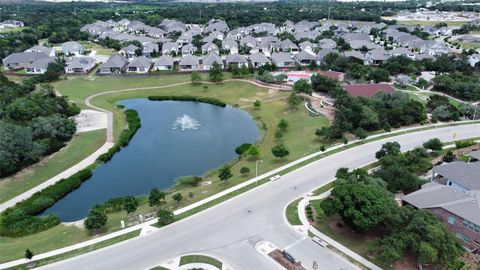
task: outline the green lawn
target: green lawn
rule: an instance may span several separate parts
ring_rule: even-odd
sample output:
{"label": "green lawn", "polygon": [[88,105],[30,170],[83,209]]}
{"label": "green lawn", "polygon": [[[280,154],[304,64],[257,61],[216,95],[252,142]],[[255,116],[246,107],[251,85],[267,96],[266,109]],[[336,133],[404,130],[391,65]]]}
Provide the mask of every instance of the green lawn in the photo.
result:
{"label": "green lawn", "polygon": [[181,257],[179,265],[181,266],[184,265],[194,263],[200,263],[209,264],[214,266],[218,268],[218,269],[222,269],[222,262],[214,258],[202,255],[187,255],[182,257]]}
{"label": "green lawn", "polygon": [[398,21],[397,24],[402,25],[400,24],[406,25],[410,25],[417,26],[415,25],[426,26],[431,26],[435,25],[439,23],[446,23],[449,27],[456,26],[460,26],[469,22],[465,21],[433,21],[413,20],[409,20],[407,21]]}
{"label": "green lawn", "polygon": [[302,225],[301,221],[299,217],[298,209],[298,205],[301,200],[302,199],[297,199],[289,204],[286,209],[286,217],[288,221],[291,225]]}
{"label": "green lawn", "polygon": [[103,47],[100,45],[96,43],[88,41],[84,42],[81,42],[81,43],[87,51],[88,50],[93,51],[93,50],[97,51],[96,55],[113,55],[117,53],[114,49]]}
{"label": "green lawn", "polygon": [[105,140],[105,129],[80,133],[74,136],[70,142],[64,148],[39,162],[24,169],[15,175],[5,178],[0,181],[0,204],[38,185],[79,162],[94,152],[104,144]]}

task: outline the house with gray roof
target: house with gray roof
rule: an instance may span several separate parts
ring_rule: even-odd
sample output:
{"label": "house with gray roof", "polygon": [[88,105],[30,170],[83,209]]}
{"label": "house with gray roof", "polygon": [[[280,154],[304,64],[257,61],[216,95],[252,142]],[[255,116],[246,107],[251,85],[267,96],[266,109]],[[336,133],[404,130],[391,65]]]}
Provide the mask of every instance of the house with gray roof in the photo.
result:
{"label": "house with gray roof", "polygon": [[386,61],[392,56],[391,53],[383,49],[373,49],[375,50],[368,51],[365,55],[365,62],[366,64],[375,65],[379,65]]}
{"label": "house with gray roof", "polygon": [[319,48],[324,49],[335,49],[337,45],[335,41],[333,39],[327,38],[323,38],[318,41],[318,44]]}
{"label": "house with gray roof", "polygon": [[361,51],[344,51],[343,54],[344,57],[349,58],[351,57],[362,61],[365,61],[365,55],[360,52]]}
{"label": "house with gray roof", "polygon": [[229,31],[229,28],[226,22],[225,21],[212,19],[208,22],[206,27],[204,28],[204,32],[207,33],[213,32],[216,31],[220,32],[225,33]]}
{"label": "house with gray roof", "polygon": [[24,27],[24,22],[16,20],[6,20],[0,23],[0,28],[13,28]]}
{"label": "house with gray roof", "polygon": [[312,63],[312,62],[316,62],[317,59],[315,55],[312,54],[305,51],[302,51],[294,55],[294,57],[297,63],[302,66],[306,66]]}
{"label": "house with gray roof", "polygon": [[192,55],[183,56],[179,63],[180,72],[181,71],[194,71],[199,70],[199,58],[196,56]]}
{"label": "house with gray roof", "polygon": [[167,55],[163,55],[155,61],[153,68],[155,70],[172,70],[174,67],[174,60],[171,56]]}
{"label": "house with gray roof", "polygon": [[114,73],[122,73],[125,69],[125,68],[128,63],[128,59],[121,55],[112,55],[100,68],[99,73],[105,74]]}
{"label": "house with gray roof", "polygon": [[222,69],[224,68],[224,64],[222,59],[221,58],[216,52],[212,51],[205,56],[202,61],[202,66],[203,70],[210,70],[214,63],[217,63],[220,67]]}
{"label": "house with gray roof", "polygon": [[130,62],[126,67],[126,72],[129,73],[133,73],[144,74],[148,73],[150,69],[152,64],[150,61],[150,59],[144,56],[139,56]]}
{"label": "house with gray roof", "polygon": [[399,47],[390,51],[390,52],[394,57],[397,56],[405,56],[409,58],[414,60],[416,55],[415,53],[408,49],[403,47]]}
{"label": "house with gray roof", "polygon": [[289,39],[285,39],[285,40],[278,42],[279,49],[283,52],[297,52],[299,51],[299,47]]}
{"label": "house with gray roof", "polygon": [[155,53],[159,53],[159,46],[157,43],[151,42],[147,42],[143,44],[142,55],[148,57]]}
{"label": "house with gray roof", "polygon": [[339,51],[335,49],[320,49],[317,54],[316,56],[317,60],[317,64],[319,64],[319,65],[323,63],[323,58],[324,60],[325,56],[331,53],[334,53],[339,54]]}
{"label": "house with gray roof", "polygon": [[50,63],[54,63],[56,59],[55,57],[49,57],[45,58],[42,58],[34,61],[30,64],[25,67],[25,72],[28,74],[44,74],[47,70],[48,66]]}
{"label": "house with gray roof", "polygon": [[240,45],[243,46],[247,46],[251,48],[255,48],[257,46],[258,40],[251,36],[246,36],[240,40]]}
{"label": "house with gray roof", "polygon": [[162,54],[167,55],[178,54],[178,49],[179,51],[178,44],[174,42],[167,42],[162,45]]}
{"label": "house with gray roof", "polygon": [[64,54],[65,55],[69,56],[73,55],[78,56],[84,54],[84,47],[79,43],[75,41],[67,41],[69,42],[62,43],[61,46],[62,50]]}
{"label": "house with gray roof", "polygon": [[424,209],[436,215],[461,242],[469,251],[480,254],[480,201],[477,196],[480,196],[480,161],[467,163],[463,162],[455,162],[433,166],[432,182],[426,184],[419,190],[401,198],[404,202],[418,208]]}
{"label": "house with gray roof", "polygon": [[229,54],[234,54],[238,53],[238,45],[237,41],[234,38],[228,37],[223,40],[222,41],[222,50],[231,53]]}
{"label": "house with gray roof", "polygon": [[419,46],[420,52],[421,54],[436,55],[447,54],[450,52],[450,48],[444,44],[434,40],[426,40]]}
{"label": "house with gray roof", "polygon": [[9,70],[14,69],[21,69],[31,64],[35,61],[44,58],[46,58],[50,57],[46,54],[42,52],[23,52],[19,53],[13,53],[2,59],[2,63],[3,63],[5,69]]}
{"label": "house with gray roof", "polygon": [[248,62],[246,58],[243,56],[239,54],[231,54],[226,57],[226,66],[235,65],[239,67],[244,66],[248,66]]}
{"label": "house with gray roof", "polygon": [[181,50],[182,52],[182,56],[191,55],[196,54],[194,53],[198,50],[197,49],[193,44],[189,43],[187,44],[183,46],[182,46]]}
{"label": "house with gray roof", "polygon": [[279,68],[290,68],[295,66],[295,60],[291,57],[290,53],[282,52],[273,52],[271,58],[273,63]]}
{"label": "house with gray roof", "polygon": [[94,68],[96,64],[94,59],[90,57],[74,57],[72,58],[66,62],[65,73],[70,74],[85,74],[87,73]]}
{"label": "house with gray roof", "polygon": [[50,57],[54,57],[56,56],[56,52],[54,48],[48,47],[42,45],[39,45],[32,47],[24,51],[27,52],[42,52],[46,54]]}
{"label": "house with gray roof", "polygon": [[207,54],[211,52],[215,52],[215,53],[219,54],[219,49],[217,45],[211,42],[210,42],[203,44],[201,48],[202,54]]}
{"label": "house with gray roof", "polygon": [[350,47],[354,50],[361,50],[365,49],[368,50],[379,49],[383,47],[370,41],[360,40],[351,40],[353,41],[349,41],[349,43]]}
{"label": "house with gray roof", "polygon": [[137,56],[136,53],[140,48],[132,44],[130,44],[127,46],[120,49],[119,53],[124,56],[128,59],[132,59],[136,57]]}
{"label": "house with gray roof", "polygon": [[250,55],[249,58],[251,64],[254,68],[258,68],[268,63],[270,64],[271,62],[271,60],[266,56],[262,53],[254,53]]}
{"label": "house with gray roof", "polygon": [[313,54],[314,51],[317,46],[318,45],[311,43],[313,42],[308,41],[304,41],[299,44],[299,47],[301,51],[305,51]]}

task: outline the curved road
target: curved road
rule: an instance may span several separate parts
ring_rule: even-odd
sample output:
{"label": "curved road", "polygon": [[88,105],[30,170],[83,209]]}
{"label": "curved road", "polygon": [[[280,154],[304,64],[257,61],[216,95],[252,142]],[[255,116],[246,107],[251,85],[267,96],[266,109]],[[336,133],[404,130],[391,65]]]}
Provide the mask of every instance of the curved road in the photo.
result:
{"label": "curved road", "polygon": [[386,141],[398,141],[402,146],[402,150],[412,149],[428,139],[435,137],[445,141],[451,141],[455,132],[457,139],[480,137],[480,124],[451,127],[447,127],[412,133],[373,142],[349,149],[319,160],[283,176],[281,179],[263,185],[217,206],[163,228],[147,236],[134,239],[103,249],[47,266],[41,269],[117,269],[134,270],[147,269],[168,259],[187,253],[208,253],[220,258],[237,270],[266,269],[278,269],[277,265],[268,260],[255,250],[255,244],[263,240],[272,242],[281,248],[285,248],[295,257],[301,260],[304,266],[311,270],[313,260],[317,261],[321,269],[354,269],[349,262],[315,244],[310,240],[292,229],[284,220],[284,208],[291,201],[332,180],[337,169],[341,167],[357,168],[375,161],[374,154]]}

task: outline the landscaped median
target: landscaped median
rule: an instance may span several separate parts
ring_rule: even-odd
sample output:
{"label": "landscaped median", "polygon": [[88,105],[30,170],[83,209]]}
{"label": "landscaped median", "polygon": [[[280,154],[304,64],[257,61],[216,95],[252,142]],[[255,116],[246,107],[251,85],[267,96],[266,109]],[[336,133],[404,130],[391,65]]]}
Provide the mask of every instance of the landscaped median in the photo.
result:
{"label": "landscaped median", "polygon": [[190,254],[188,255],[184,255],[174,258],[162,263],[161,264],[149,269],[152,270],[171,270],[175,269],[184,270],[194,269],[213,270],[233,270],[233,268],[220,260],[209,255],[201,254]]}

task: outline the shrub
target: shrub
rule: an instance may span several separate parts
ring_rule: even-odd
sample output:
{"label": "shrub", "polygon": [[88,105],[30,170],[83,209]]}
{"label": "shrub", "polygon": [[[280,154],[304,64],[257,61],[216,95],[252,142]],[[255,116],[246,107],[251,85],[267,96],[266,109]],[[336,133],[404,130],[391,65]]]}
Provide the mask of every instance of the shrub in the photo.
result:
{"label": "shrub", "polygon": [[187,186],[196,187],[199,185],[202,180],[202,177],[194,176],[182,176],[184,177],[180,177],[175,180],[177,188],[178,187],[183,186]]}
{"label": "shrub", "polygon": [[437,138],[433,138],[423,143],[423,147],[427,149],[430,149],[434,151],[441,151],[443,147],[443,145],[441,141]]}
{"label": "shrub", "polygon": [[363,128],[359,127],[354,131],[354,134],[357,138],[362,139],[363,139],[367,138],[368,134]]}
{"label": "shrub", "polygon": [[243,167],[240,169],[240,173],[245,175],[246,174],[250,173],[250,169],[247,167]]}
{"label": "shrub", "polygon": [[235,149],[235,152],[239,155],[241,155],[245,154],[252,145],[249,143],[244,143],[242,144]]}
{"label": "shrub", "polygon": [[215,98],[207,97],[202,97],[186,95],[182,95],[180,96],[150,96],[147,98],[151,101],[165,101],[169,100],[176,101],[187,101],[200,102],[209,104],[221,107],[226,107],[227,104]]}
{"label": "shrub", "polygon": [[457,149],[464,148],[474,145],[475,145],[475,142],[472,140],[464,140],[462,141],[455,141],[455,144]]}
{"label": "shrub", "polygon": [[453,153],[453,152],[449,150],[443,157],[442,160],[445,162],[450,162],[454,161],[456,157]]}

